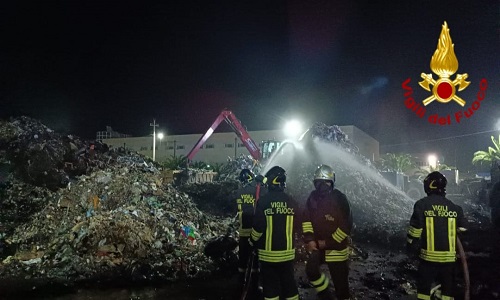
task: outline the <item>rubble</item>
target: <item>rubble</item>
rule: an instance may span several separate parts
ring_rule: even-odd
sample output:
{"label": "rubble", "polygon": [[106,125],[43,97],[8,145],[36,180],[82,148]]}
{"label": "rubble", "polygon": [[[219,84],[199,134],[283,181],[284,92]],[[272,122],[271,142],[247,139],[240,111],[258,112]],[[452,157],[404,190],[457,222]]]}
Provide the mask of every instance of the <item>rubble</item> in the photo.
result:
{"label": "rubble", "polygon": [[203,252],[206,242],[226,233],[232,223],[231,219],[214,216],[201,212],[189,196],[169,184],[164,184],[157,166],[137,154],[121,149],[110,151],[104,146],[94,148],[95,152],[88,151],[89,142],[84,142],[73,136],[60,136],[37,121],[24,117],[7,122],[2,122],[0,129],[2,150],[13,171],[9,176],[8,186],[2,189],[2,198],[0,204],[0,233],[9,249],[0,256],[0,278],[38,279],[61,280],[69,282],[105,277],[109,272],[113,272],[113,276],[141,280],[169,279],[174,280],[180,277],[199,277],[218,268]]}

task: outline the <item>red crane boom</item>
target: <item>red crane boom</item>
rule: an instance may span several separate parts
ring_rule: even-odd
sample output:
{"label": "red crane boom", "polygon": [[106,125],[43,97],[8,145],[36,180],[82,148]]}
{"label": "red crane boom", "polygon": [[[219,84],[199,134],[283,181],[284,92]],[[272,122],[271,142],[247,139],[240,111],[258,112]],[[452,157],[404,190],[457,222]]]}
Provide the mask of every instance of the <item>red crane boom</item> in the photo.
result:
{"label": "red crane boom", "polygon": [[258,146],[252,139],[246,130],[241,123],[236,117],[232,111],[228,110],[223,110],[218,116],[211,126],[207,131],[198,141],[188,154],[187,157],[190,162],[196,154],[201,148],[203,145],[213,133],[223,120],[227,122],[248,150],[253,158],[256,160],[261,160],[261,152]]}

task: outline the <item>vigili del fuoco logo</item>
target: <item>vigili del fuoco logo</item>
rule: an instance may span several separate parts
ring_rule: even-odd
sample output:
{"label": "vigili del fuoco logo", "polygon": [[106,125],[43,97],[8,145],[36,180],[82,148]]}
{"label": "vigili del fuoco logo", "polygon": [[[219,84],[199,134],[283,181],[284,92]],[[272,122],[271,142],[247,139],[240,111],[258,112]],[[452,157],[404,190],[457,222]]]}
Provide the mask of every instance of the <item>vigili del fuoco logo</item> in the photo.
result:
{"label": "vigili del fuoco logo", "polygon": [[476,100],[467,105],[467,101],[461,98],[458,93],[468,87],[471,82],[467,81],[468,73],[455,74],[454,80],[452,77],[458,70],[458,60],[454,51],[454,45],[452,42],[448,27],[446,22],[444,22],[437,47],[431,59],[430,68],[437,78],[434,78],[432,73],[421,73],[421,78],[424,80],[418,83],[424,89],[432,93],[422,101],[416,100],[412,97],[413,90],[409,85],[411,79],[409,78],[402,83],[402,87],[405,91],[405,106],[414,112],[419,118],[424,118],[426,114],[426,108],[431,104],[438,102],[437,105],[442,104],[459,105],[460,109],[455,112],[453,117],[449,114],[445,116],[440,116],[437,114],[430,114],[427,119],[429,123],[443,125],[451,125],[452,122],[460,123],[464,117],[468,119],[473,116],[474,112],[480,108],[481,102],[485,97],[488,83],[486,79],[481,79],[479,83],[479,92],[477,93]]}

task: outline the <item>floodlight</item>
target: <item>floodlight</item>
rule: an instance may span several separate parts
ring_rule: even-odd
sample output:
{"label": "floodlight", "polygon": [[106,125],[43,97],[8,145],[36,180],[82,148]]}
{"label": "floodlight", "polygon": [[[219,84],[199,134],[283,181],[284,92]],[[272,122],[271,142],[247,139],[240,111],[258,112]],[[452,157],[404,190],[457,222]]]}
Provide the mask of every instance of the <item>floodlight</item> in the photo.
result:
{"label": "floodlight", "polygon": [[287,137],[296,137],[301,133],[302,129],[302,124],[297,120],[291,120],[286,123],[284,128],[284,132]]}
{"label": "floodlight", "polygon": [[433,154],[429,154],[431,155],[428,155],[428,162],[430,167],[435,168],[436,168],[438,162],[437,157],[437,156]]}

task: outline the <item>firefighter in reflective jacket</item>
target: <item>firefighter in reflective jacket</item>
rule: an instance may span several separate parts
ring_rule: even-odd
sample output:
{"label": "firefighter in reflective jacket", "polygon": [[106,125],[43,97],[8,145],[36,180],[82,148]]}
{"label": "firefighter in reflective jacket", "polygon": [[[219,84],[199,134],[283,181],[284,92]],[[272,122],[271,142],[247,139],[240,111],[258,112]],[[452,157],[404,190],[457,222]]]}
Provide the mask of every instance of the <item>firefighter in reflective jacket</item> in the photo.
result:
{"label": "firefighter in reflective jacket", "polygon": [[261,272],[263,287],[264,299],[273,300],[283,299],[292,300],[299,299],[298,294],[298,289],[294,277],[294,272],[293,265],[295,257],[294,240],[294,221],[296,209],[294,202],[289,195],[284,192],[286,181],[286,177],[285,170],[278,166],[275,166],[266,173],[265,179],[268,187],[268,193],[260,198],[256,207],[250,242],[257,248],[261,268]]}
{"label": "firefighter in reflective jacket", "polygon": [[307,200],[302,221],[303,238],[309,253],[309,257],[306,266],[306,274],[317,292],[320,299],[332,299],[333,297],[328,289],[329,281],[326,275],[320,271],[321,264],[326,263],[329,269],[331,278],[333,282],[337,299],[350,299],[348,277],[349,269],[348,264],[349,252],[348,248],[349,238],[352,226],[352,216],[349,203],[346,196],[334,187],[335,179],[335,174],[332,168],[326,165],[320,165],[314,173],[314,181],[315,190],[311,192]]}
{"label": "firefighter in reflective jacket", "polygon": [[418,299],[431,299],[431,290],[433,282],[438,280],[441,285],[442,300],[453,299],[453,278],[456,255],[457,232],[461,231],[465,231],[465,220],[462,208],[446,198],[446,187],[447,181],[444,175],[437,171],[429,174],[424,180],[424,189],[428,196],[421,199],[415,203],[413,213],[410,220],[410,225],[407,237],[407,250],[412,251],[416,246],[417,242],[420,238],[420,262],[418,270],[417,291]]}
{"label": "firefighter in reflective jacket", "polygon": [[[238,268],[239,274],[239,280],[242,289],[245,283],[245,276],[247,269],[250,256],[252,251],[249,240],[252,229],[254,210],[255,204],[258,197],[257,193],[263,194],[257,188],[258,183],[253,173],[248,169],[244,169],[240,172],[239,179],[243,186],[243,187],[237,191],[235,196],[238,210],[239,232]],[[258,260],[253,260],[251,279],[252,283],[252,292],[256,292],[258,288]]]}

